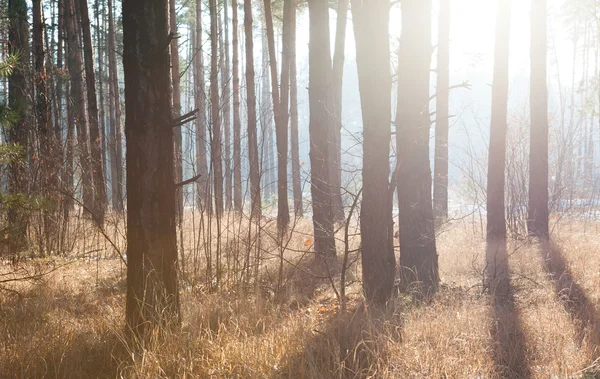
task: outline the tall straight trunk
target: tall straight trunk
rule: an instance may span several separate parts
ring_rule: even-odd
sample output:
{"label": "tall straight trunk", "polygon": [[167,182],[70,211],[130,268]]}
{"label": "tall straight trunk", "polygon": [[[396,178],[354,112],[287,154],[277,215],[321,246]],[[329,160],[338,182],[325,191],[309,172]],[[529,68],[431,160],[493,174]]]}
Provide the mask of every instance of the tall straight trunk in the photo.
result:
{"label": "tall straight trunk", "polygon": [[200,208],[204,207],[207,211],[212,212],[212,202],[209,196],[210,190],[210,183],[208,169],[207,151],[206,142],[207,142],[206,133],[207,127],[205,81],[203,60],[202,15],[202,1],[196,1],[196,33],[195,74],[196,85],[195,98],[195,105],[198,110],[198,118],[196,124],[196,139],[195,143],[196,149],[196,162],[198,173],[200,176],[197,183],[197,203]]}
{"label": "tall straight trunk", "polygon": [[331,190],[328,159],[330,155],[328,138],[334,121],[330,111],[333,101],[332,80],[328,2],[324,0],[309,0],[310,35],[309,40],[309,96],[310,118],[309,128],[310,136],[311,188],[313,211],[315,250],[318,258],[326,258],[335,256],[334,224],[331,201]]}
{"label": "tall straight trunk", "polygon": [[496,40],[494,66],[494,74],[492,90],[492,110],[490,132],[488,167],[487,198],[487,242],[506,240],[505,197],[505,168],[506,146],[507,118],[508,87],[509,79],[509,49],[511,0],[499,2],[498,7],[496,30]]}
{"label": "tall straight trunk", "polygon": [[393,194],[389,181],[389,161],[391,133],[390,123],[391,111],[391,77],[388,22],[389,18],[389,3],[384,0],[378,0],[367,4],[357,0],[353,0],[352,7],[356,45],[358,74],[363,120],[363,194],[360,219],[362,242],[362,264],[364,293],[367,301],[379,304],[385,304],[392,294],[395,272],[395,260],[393,244],[392,200]]}
{"label": "tall straight trunk", "polygon": [[96,25],[96,29],[98,64],[98,78],[99,122],[100,137],[102,161],[102,165],[105,183],[105,196],[106,206],[108,202],[107,198],[106,189],[107,172],[106,163],[106,153],[107,149],[106,142],[106,122],[105,107],[104,84],[104,74],[105,36],[102,30],[105,20],[105,8],[104,4],[101,11],[100,6],[100,0],[95,0]]}
{"label": "tall straight trunk", "polygon": [[119,84],[116,54],[115,25],[114,21],[112,0],[108,0],[108,43],[109,65],[109,99],[112,110],[110,116],[110,139],[109,146],[111,162],[111,178],[112,206],[114,211],[121,212],[124,210],[123,197],[123,188],[122,135]]}
{"label": "tall straight trunk", "polygon": [[241,212],[243,207],[242,190],[241,141],[240,97],[239,61],[239,45],[238,32],[239,28],[238,13],[238,4],[237,0],[232,0],[232,47],[233,51],[232,56],[233,86],[233,163],[234,179],[233,198],[235,211]]}
{"label": "tall straight trunk", "polygon": [[276,182],[273,180],[274,172],[273,147],[272,115],[274,115],[274,108],[271,108],[271,101],[269,98],[270,74],[270,70],[268,54],[268,44],[265,32],[261,36],[262,47],[261,52],[262,53],[260,99],[261,146],[261,174],[264,191],[263,195],[268,199],[273,195],[273,184]]}
{"label": "tall straight trunk", "polygon": [[259,155],[258,150],[257,122],[256,107],[256,94],[255,81],[253,31],[252,0],[244,0],[244,19],[245,41],[246,65],[246,86],[247,108],[248,150],[249,157],[250,179],[251,213],[251,218],[256,220],[260,218],[262,213],[261,200]]}
{"label": "tall straight trunk", "polygon": [[210,35],[211,41],[211,62],[210,85],[211,107],[211,136],[210,140],[211,150],[211,159],[214,176],[214,186],[215,208],[217,216],[221,215],[223,210],[223,187],[222,152],[221,127],[221,119],[219,113],[220,109],[219,98],[218,69],[218,58],[219,54],[218,45],[218,12],[216,0],[209,0],[209,8],[211,23],[211,31]]}
{"label": "tall straight trunk", "polygon": [[332,195],[334,219],[338,222],[344,221],[345,217],[342,197],[341,193],[342,189],[341,152],[342,112],[342,97],[343,77],[345,57],[345,46],[347,17],[349,0],[338,0],[335,43],[333,61],[333,91],[334,105],[333,105],[335,121],[333,128],[332,148],[330,161],[331,167],[332,191]]}
{"label": "tall straight trunk", "polygon": [[94,191],[92,177],[89,144],[88,127],[86,118],[86,114],[83,83],[83,69],[81,55],[81,48],[77,24],[77,17],[75,0],[65,0],[67,36],[69,47],[69,54],[67,59],[67,63],[70,76],[71,101],[73,102],[73,116],[77,131],[77,147],[79,155],[79,161],[81,168],[81,172],[83,192],[83,205],[88,210],[94,210]]}
{"label": "tall straight trunk", "polygon": [[448,215],[448,166],[449,162],[448,149],[449,119],[449,62],[450,6],[450,0],[440,0],[440,6],[438,36],[438,42],[436,100],[435,156],[434,169],[434,188],[433,192],[434,200],[434,216],[438,219],[446,219]]}
{"label": "tall straight trunk", "polygon": [[87,92],[87,104],[90,139],[91,161],[91,166],[94,189],[94,217],[99,222],[103,222],[107,203],[106,185],[105,180],[102,162],[102,152],[101,137],[98,119],[98,108],[96,94],[96,84],[94,68],[93,50],[88,9],[87,0],[79,0],[79,10],[82,23],[83,46],[85,66],[85,73]]}
{"label": "tall straight trunk", "polygon": [[233,187],[232,189],[231,150],[231,101],[230,78],[229,65],[230,67],[229,44],[229,25],[227,0],[223,0],[223,26],[220,40],[222,53],[220,57],[221,61],[222,97],[223,122],[224,132],[224,141],[225,155],[224,159],[225,167],[225,202],[227,211],[231,208]]}
{"label": "tall straight trunk", "polygon": [[142,4],[133,0],[123,0],[123,59],[125,79],[127,190],[128,195],[127,218],[127,236],[128,252],[126,318],[127,326],[135,338],[148,337],[153,327],[170,326],[180,323],[180,316],[177,274],[176,213],[173,159],[174,155],[172,106],[170,97],[168,35],[169,25],[167,17],[168,0],[147,0]]}
{"label": "tall straight trunk", "polygon": [[[28,37],[29,33],[27,21],[27,6],[25,0],[9,0],[8,7],[10,17],[8,35],[8,53],[12,55],[18,55],[19,64],[12,72],[8,79],[8,102],[10,107],[18,113],[17,120],[7,133],[7,142],[21,146],[24,152],[20,160],[16,160],[10,163],[8,175],[8,192],[13,195],[20,194],[27,195],[27,154],[28,142],[27,110],[28,102],[26,94],[28,91],[25,73],[29,65],[29,50]],[[15,207],[10,207],[8,213],[8,221],[11,233],[11,242],[9,246],[9,253],[14,254],[25,248],[27,237],[27,218],[23,211]]]}
{"label": "tall straight trunk", "polygon": [[292,181],[294,201],[294,210],[295,216],[299,217],[303,216],[303,206],[299,149],[298,122],[298,99],[296,57],[296,15],[297,11],[295,2],[292,2],[292,9],[291,13],[292,17],[291,23],[290,64],[290,115],[291,151]]}
{"label": "tall straight trunk", "polygon": [[[34,0],[32,9],[33,21],[33,46],[35,74],[34,75],[34,81],[36,89],[36,110],[38,134],[40,149],[42,177],[41,178],[41,186],[47,199],[54,203],[58,202],[57,191],[57,179],[58,171],[57,166],[58,158],[56,146],[56,141],[53,134],[50,116],[50,108],[47,95],[46,72],[46,60],[44,48],[44,32],[45,26],[43,20],[43,13],[41,0]],[[52,251],[56,247],[53,242],[56,232],[55,226],[58,224],[54,213],[49,209],[44,209],[44,222],[45,246],[46,252]]]}
{"label": "tall straight trunk", "polygon": [[405,289],[417,285],[417,290],[425,294],[437,290],[439,279],[431,190],[432,182],[429,154],[430,127],[429,104],[430,63],[432,50],[431,41],[431,0],[408,0],[402,2],[402,33],[400,41],[398,77],[398,93],[396,117],[396,142],[398,154],[398,188],[400,255],[400,271],[402,284]]}
{"label": "tall straight trunk", "polygon": [[[62,119],[63,114],[62,110],[64,82],[62,78],[64,75],[57,75],[55,83],[55,98],[56,103],[54,109],[54,130],[56,141],[58,142],[58,146],[61,146],[62,138]],[[64,8],[63,4],[64,0],[57,0],[57,36],[56,61],[55,65],[57,70],[62,74],[64,68],[63,64],[64,36]]]}
{"label": "tall straight trunk", "polygon": [[546,62],[547,50],[547,0],[532,0],[531,5],[532,9],[531,16],[531,91],[530,95],[531,107],[530,166],[529,170],[530,174],[528,230],[531,235],[541,238],[549,238],[548,185],[548,131],[547,98]]}
{"label": "tall straight trunk", "polygon": [[[171,79],[173,99],[172,98],[173,114],[174,119],[180,116],[181,110],[181,94],[178,40],[177,20],[175,0],[169,0],[169,4],[170,30],[172,37],[170,45],[171,61]],[[177,183],[182,182],[182,130],[181,126],[174,127],[174,144],[175,154],[174,158],[175,180]],[[183,218],[183,187],[179,185],[176,189],[176,200],[178,221],[181,225]]]}
{"label": "tall straight trunk", "polygon": [[277,224],[279,232],[282,233],[289,227],[289,214],[287,180],[288,132],[288,110],[289,88],[289,70],[290,24],[291,0],[284,0],[283,19],[283,43],[281,77],[281,95],[280,93],[278,77],[273,20],[270,0],[263,0],[267,31],[266,35],[268,48],[271,88],[275,125],[277,153],[277,166],[278,210]]}

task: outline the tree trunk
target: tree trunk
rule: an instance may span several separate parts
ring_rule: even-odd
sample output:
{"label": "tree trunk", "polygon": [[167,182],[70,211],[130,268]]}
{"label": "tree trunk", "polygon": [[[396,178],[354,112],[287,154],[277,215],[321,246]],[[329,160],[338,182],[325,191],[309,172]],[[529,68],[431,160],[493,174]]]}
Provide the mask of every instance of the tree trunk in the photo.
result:
{"label": "tree trunk", "polygon": [[367,301],[379,304],[385,304],[392,294],[395,272],[395,259],[393,245],[392,195],[394,190],[389,187],[389,154],[391,135],[390,119],[391,115],[391,86],[389,38],[388,22],[389,18],[389,4],[384,0],[378,0],[367,5],[355,0],[352,4],[357,57],[357,63],[363,120],[363,194],[360,219],[362,251],[363,288]]}
{"label": "tree trunk", "polygon": [[94,211],[94,191],[92,178],[88,131],[86,116],[83,81],[83,72],[80,41],[77,30],[77,15],[75,11],[75,0],[65,0],[67,36],[69,47],[69,54],[67,60],[70,77],[71,100],[73,104],[73,115],[78,134],[77,143],[81,172],[83,191],[83,204],[86,209]]}
{"label": "tree trunk", "polygon": [[281,77],[281,96],[278,81],[273,19],[270,0],[264,0],[264,6],[267,31],[266,35],[268,47],[271,88],[275,125],[277,153],[277,162],[278,214],[277,221],[278,229],[280,234],[284,233],[287,229],[289,225],[289,214],[287,180],[288,120],[289,78],[290,17],[291,5],[291,0],[285,0],[283,14],[283,43]]}
{"label": "tree trunk", "polygon": [[117,212],[124,211],[123,196],[122,130],[121,127],[121,114],[119,84],[116,54],[115,27],[113,15],[113,6],[112,0],[108,0],[108,41],[109,63],[109,96],[112,107],[112,111],[110,117],[110,141],[109,145],[111,161],[111,180],[112,202],[113,210]]}
{"label": "tree trunk", "polygon": [[233,147],[234,194],[234,211],[241,212],[243,207],[242,192],[241,156],[241,131],[240,108],[240,91],[239,64],[238,17],[238,4],[237,0],[232,0],[232,28],[233,68],[233,132],[234,136]]}
{"label": "tree trunk", "polygon": [[345,58],[345,46],[347,17],[349,0],[338,0],[335,43],[333,61],[333,79],[334,119],[331,158],[330,156],[332,187],[332,203],[334,218],[336,222],[343,222],[345,219],[343,202],[341,193],[342,189],[341,150],[342,114],[342,109],[343,77]]}
{"label": "tree trunk", "polygon": [[100,8],[100,0],[95,0],[96,26],[96,30],[98,62],[98,85],[99,91],[98,95],[99,105],[99,125],[101,145],[102,165],[105,183],[104,189],[105,195],[105,208],[108,202],[106,191],[107,171],[106,162],[107,164],[106,155],[107,148],[106,141],[106,121],[105,106],[104,83],[104,68],[105,42],[105,36],[101,31],[105,23],[105,8],[104,4],[101,11]]}
{"label": "tree trunk", "polygon": [[98,120],[98,108],[96,96],[96,85],[94,68],[93,49],[91,36],[89,15],[88,11],[87,0],[79,0],[79,10],[82,22],[83,46],[85,65],[85,73],[87,92],[87,97],[89,128],[90,136],[91,158],[91,166],[94,189],[94,216],[97,222],[103,223],[107,203],[106,186],[102,162],[102,152],[101,137]]}
{"label": "tree trunk", "polygon": [[209,196],[210,190],[210,183],[208,169],[207,151],[206,142],[207,142],[206,133],[207,127],[205,83],[203,59],[202,16],[202,1],[196,1],[196,34],[195,75],[196,84],[195,97],[195,105],[198,110],[198,118],[196,124],[196,162],[198,173],[200,176],[197,183],[197,202],[200,209],[206,209],[209,213],[212,212],[212,202]]}
{"label": "tree trunk", "polygon": [[321,259],[335,256],[334,224],[332,210],[332,201],[328,159],[330,158],[328,137],[334,121],[330,111],[333,102],[332,79],[328,2],[324,0],[309,0],[310,35],[309,40],[309,96],[310,118],[309,130],[310,134],[311,189],[313,209],[314,241],[317,257]]}
{"label": "tree trunk", "polygon": [[[8,102],[12,110],[18,113],[18,118],[7,134],[7,142],[20,146],[23,152],[19,159],[10,162],[8,176],[8,193],[14,195],[21,194],[26,196],[28,191],[27,186],[27,160],[28,139],[27,112],[28,102],[26,94],[28,90],[25,73],[29,65],[29,50],[28,37],[29,33],[27,21],[27,6],[25,0],[9,0],[8,4],[9,16],[9,33],[8,53],[12,55],[18,55],[18,65],[12,72],[8,80]],[[14,255],[26,247],[27,237],[27,218],[23,210],[16,206],[9,208],[7,217],[11,233],[11,242],[9,246],[9,253]]]}
{"label": "tree trunk", "polygon": [[[509,61],[509,48],[511,1],[499,2],[496,29],[496,40],[493,83],[492,90],[492,110],[490,132],[488,167],[487,200],[487,242],[504,241],[506,237],[505,204],[505,168],[506,146],[507,118],[508,87],[509,75],[508,69]],[[488,261],[488,265],[493,266]]]}
{"label": "tree trunk", "polygon": [[169,80],[168,0],[147,0],[142,4],[132,0],[123,0],[123,17],[125,92],[127,161],[127,190],[128,196],[127,219],[127,238],[128,252],[126,317],[127,325],[135,337],[148,337],[153,327],[171,326],[180,322],[179,300],[177,276],[176,215],[173,157],[174,153],[173,133],[174,133]]}
{"label": "tree trunk", "polygon": [[261,197],[258,146],[256,104],[255,71],[254,67],[253,38],[253,27],[252,4],[251,0],[244,0],[244,19],[245,41],[246,65],[246,79],[248,136],[248,149],[250,168],[250,185],[251,207],[251,219],[258,220],[261,216]]}
{"label": "tree trunk", "polygon": [[430,127],[429,102],[430,63],[432,50],[431,41],[431,0],[408,0],[402,2],[402,32],[400,43],[398,77],[398,93],[396,119],[396,142],[398,154],[398,194],[399,216],[400,258],[400,271],[402,284],[405,290],[417,284],[417,290],[423,294],[427,294],[436,290],[439,280],[431,190],[432,182],[429,154]]}
{"label": "tree trunk", "polygon": [[438,219],[443,220],[448,217],[448,166],[449,160],[448,151],[449,117],[449,62],[450,6],[450,0],[441,0],[440,5],[438,39],[437,75],[436,96],[436,114],[434,180],[434,216]]}
{"label": "tree trunk", "polygon": [[531,104],[530,108],[531,112],[530,165],[529,170],[530,176],[528,230],[531,235],[545,239],[549,238],[548,185],[548,127],[547,104],[546,62],[547,48],[547,5],[546,0],[532,0],[531,25],[531,89],[530,98]]}
{"label": "tree trunk", "polygon": [[[181,111],[181,94],[179,62],[177,20],[175,0],[169,0],[169,4],[170,30],[172,37],[170,45],[171,59],[171,80],[173,97],[172,101],[173,109],[173,118],[179,118]],[[182,170],[182,131],[181,126],[174,127],[174,143],[175,155],[174,159],[175,177],[175,182],[179,183],[183,181]],[[183,219],[183,186],[176,187],[176,201],[178,221],[180,226]]]}
{"label": "tree trunk", "polygon": [[222,27],[220,35],[221,51],[220,58],[222,89],[222,108],[223,116],[224,138],[225,158],[224,156],[225,170],[225,210],[231,209],[232,199],[232,190],[231,149],[231,110],[230,106],[231,102],[230,78],[229,67],[230,63],[229,48],[229,38],[228,11],[227,0],[223,0],[223,17]]}
{"label": "tree trunk", "polygon": [[292,16],[291,25],[292,31],[290,32],[292,40],[290,44],[291,49],[290,56],[290,121],[291,143],[292,176],[294,203],[294,211],[296,217],[303,217],[303,206],[299,149],[298,122],[297,76],[296,59],[296,15],[297,11],[295,2],[292,2]]}
{"label": "tree trunk", "polygon": [[219,54],[218,45],[218,12],[216,0],[209,0],[209,7],[211,22],[211,68],[210,81],[211,103],[211,136],[210,140],[211,150],[211,159],[214,176],[214,186],[215,210],[218,218],[222,214],[223,210],[223,186],[222,153],[221,130],[221,120],[219,116],[220,109],[219,98],[218,69],[218,58]]}

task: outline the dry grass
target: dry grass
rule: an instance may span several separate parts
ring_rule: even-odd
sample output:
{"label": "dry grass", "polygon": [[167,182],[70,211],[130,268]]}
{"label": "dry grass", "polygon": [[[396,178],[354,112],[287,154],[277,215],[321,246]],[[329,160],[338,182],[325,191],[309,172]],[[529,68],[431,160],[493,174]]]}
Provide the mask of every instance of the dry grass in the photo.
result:
{"label": "dry grass", "polygon": [[[23,297],[8,293],[0,293],[0,377],[13,378],[112,378],[116,377],[147,378],[238,377],[242,378],[431,377],[562,377],[595,371],[594,360],[599,357],[600,257],[600,239],[595,224],[570,224],[554,229],[555,246],[542,246],[535,243],[511,242],[508,247],[511,276],[511,297],[498,299],[483,290],[485,243],[469,224],[457,223],[438,237],[442,286],[440,292],[425,303],[416,303],[405,297],[396,298],[385,310],[367,309],[361,304],[360,283],[353,283],[349,289],[349,312],[341,314],[333,292],[325,281],[315,282],[286,267],[286,278],[295,275],[286,288],[284,300],[275,301],[260,283],[273,280],[277,259],[267,260],[262,267],[264,279],[248,292],[232,286],[215,294],[190,284],[182,285],[182,309],[184,320],[181,330],[151,343],[139,354],[134,354],[123,335],[125,276],[123,266],[118,259],[73,261],[33,285],[14,284]],[[290,243],[291,250],[301,250],[310,227],[302,224]],[[302,254],[286,251],[287,258],[297,261]],[[193,261],[187,256],[188,276]],[[275,244],[265,243],[264,249],[272,249]],[[200,255],[195,264],[204,265]]]}

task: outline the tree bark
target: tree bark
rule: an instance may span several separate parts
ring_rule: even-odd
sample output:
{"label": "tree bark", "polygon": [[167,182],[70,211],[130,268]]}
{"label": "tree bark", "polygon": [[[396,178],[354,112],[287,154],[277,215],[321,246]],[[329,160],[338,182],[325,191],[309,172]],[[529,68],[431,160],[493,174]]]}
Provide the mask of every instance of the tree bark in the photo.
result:
{"label": "tree bark", "polygon": [[[488,167],[487,198],[487,242],[504,241],[506,237],[505,198],[505,169],[508,95],[509,71],[508,73],[509,57],[510,23],[511,5],[511,0],[499,2],[496,29],[496,41],[494,67],[494,76],[492,90],[492,110],[490,132]],[[488,261],[488,265],[493,266]]]}
{"label": "tree bark", "polygon": [[65,0],[67,36],[69,47],[69,53],[67,61],[70,78],[71,100],[73,103],[73,116],[78,135],[77,139],[83,191],[83,205],[89,210],[94,210],[94,190],[92,177],[89,144],[88,128],[86,116],[83,81],[83,68],[82,64],[80,39],[77,30],[77,15],[75,11],[75,0]]}
{"label": "tree bark", "polygon": [[345,58],[345,46],[347,17],[349,0],[338,0],[335,43],[333,61],[333,83],[334,115],[335,121],[333,128],[332,148],[330,161],[331,165],[332,191],[333,211],[335,221],[341,222],[345,221],[343,201],[341,193],[342,189],[341,150],[342,114],[342,109],[343,77]]}
{"label": "tree bark", "polygon": [[229,47],[229,30],[228,9],[227,0],[223,0],[223,17],[222,27],[220,35],[221,49],[220,60],[222,88],[222,108],[223,118],[224,138],[225,158],[224,156],[225,170],[225,206],[226,210],[231,209],[232,199],[232,191],[231,148],[231,101],[230,78],[229,68],[230,64]]}
{"label": "tree bark", "polygon": [[256,104],[255,71],[254,67],[253,38],[253,27],[252,4],[251,0],[244,0],[244,7],[245,50],[246,56],[246,84],[248,135],[248,149],[250,168],[250,185],[251,207],[251,219],[258,220],[261,216],[261,197],[258,146]]}
{"label": "tree bark", "polygon": [[218,58],[219,54],[218,43],[218,12],[216,0],[209,0],[209,7],[211,23],[211,68],[210,81],[211,103],[211,117],[212,125],[210,126],[211,132],[210,140],[211,150],[211,159],[214,176],[214,186],[215,210],[218,218],[223,213],[223,181],[222,156],[221,119],[219,115],[220,109],[218,75]]}
{"label": "tree bark", "polygon": [[170,63],[168,47],[169,41],[168,4],[167,0],[147,0],[142,3],[132,0],[123,0],[123,23],[124,47],[123,58],[125,78],[126,139],[127,185],[128,200],[127,215],[127,237],[128,251],[126,321],[129,329],[136,338],[148,337],[154,327],[178,325],[180,321],[179,300],[177,276],[176,214],[173,158],[174,153],[172,105],[170,96],[169,69]]}
{"label": "tree bark", "polygon": [[438,219],[443,220],[448,217],[448,166],[449,162],[448,149],[449,119],[449,62],[450,6],[450,0],[441,0],[440,5],[440,10],[438,34],[438,43],[436,99],[436,118],[435,141],[434,186],[434,216]]}
{"label": "tree bark", "polygon": [[102,162],[102,152],[101,137],[98,120],[98,108],[96,96],[96,84],[94,68],[93,49],[91,36],[89,15],[88,11],[87,0],[79,0],[79,10],[82,23],[83,46],[85,66],[85,73],[87,92],[87,103],[90,139],[91,161],[91,166],[94,191],[94,199],[93,216],[97,222],[103,223],[107,201],[106,186]]}
{"label": "tree bark", "polygon": [[292,174],[292,178],[294,202],[294,211],[296,217],[303,217],[303,206],[299,149],[298,122],[297,76],[296,59],[296,15],[297,11],[295,2],[292,2],[292,16],[291,25],[292,31],[290,32],[292,40],[290,44],[291,49],[290,54],[290,119]]}
{"label": "tree bark", "polygon": [[398,194],[399,216],[400,258],[400,272],[402,285],[405,289],[417,285],[416,290],[426,295],[437,289],[439,278],[431,191],[432,183],[429,154],[429,132],[430,128],[429,103],[430,62],[432,53],[431,38],[431,0],[407,0],[402,2],[402,32],[400,43],[398,77],[398,93],[396,119],[396,142],[398,154]]}
{"label": "tree bark", "polygon": [[309,96],[310,118],[309,128],[310,136],[311,188],[313,211],[314,239],[316,253],[319,260],[335,256],[334,224],[332,210],[332,201],[328,159],[330,146],[328,139],[334,121],[330,111],[333,102],[331,58],[328,4],[326,0],[309,0],[310,35],[309,40]]}
{"label": "tree bark", "polygon": [[243,207],[242,190],[241,157],[241,130],[240,107],[240,90],[239,67],[239,47],[238,32],[239,28],[238,13],[238,4],[237,0],[232,0],[232,37],[233,59],[232,63],[233,77],[233,153],[234,188],[233,189],[234,211],[241,212]]}
{"label": "tree bark", "polygon": [[547,49],[547,0],[531,0],[531,82],[530,105],[531,115],[530,162],[529,172],[530,176],[528,230],[531,235],[541,238],[547,239],[549,235],[548,184],[548,132],[546,63]]}
{"label": "tree bark", "polygon": [[389,18],[389,2],[380,0],[367,4],[354,0],[352,6],[357,57],[357,63],[362,111],[363,127],[363,190],[360,220],[362,247],[361,251],[364,294],[367,300],[376,304],[385,304],[392,294],[395,272],[395,259],[393,247],[392,190],[389,185],[389,161],[391,133],[390,119],[391,115],[391,78],[388,22]]}

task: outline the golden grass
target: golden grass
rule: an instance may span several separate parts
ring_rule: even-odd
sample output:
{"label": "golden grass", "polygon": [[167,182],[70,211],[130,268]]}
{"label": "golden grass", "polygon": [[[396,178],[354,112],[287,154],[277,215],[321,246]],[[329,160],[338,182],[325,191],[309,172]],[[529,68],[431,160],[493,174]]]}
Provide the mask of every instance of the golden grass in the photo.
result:
{"label": "golden grass", "polygon": [[[555,228],[554,237],[563,265],[549,264],[549,246],[513,241],[509,245],[512,296],[508,299],[496,299],[483,289],[485,246],[482,236],[466,223],[457,222],[439,236],[438,243],[442,288],[432,299],[420,304],[402,296],[393,300],[386,310],[369,309],[362,304],[359,283],[352,283],[349,289],[349,312],[340,314],[337,299],[326,281],[319,282],[316,291],[295,271],[286,266],[286,276],[295,275],[283,300],[276,301],[260,285],[274,279],[275,258],[264,263],[262,280],[253,291],[244,291],[233,286],[211,294],[201,286],[182,285],[183,324],[180,330],[150,343],[140,354],[134,354],[123,334],[125,271],[118,259],[73,261],[33,285],[14,284],[24,297],[4,292],[0,296],[0,378],[206,378],[341,378],[368,377],[387,378],[410,377],[564,377],[594,371],[594,360],[600,356],[598,333],[600,313],[600,239],[594,224],[581,225],[571,224]],[[309,227],[304,223],[292,238],[291,248],[298,250],[304,245]],[[288,259],[297,260],[301,253],[285,252]],[[191,272],[192,259],[187,257],[188,276]],[[555,273],[557,266],[569,274]],[[195,262],[204,266],[205,259]],[[11,267],[0,267],[5,272]]]}

